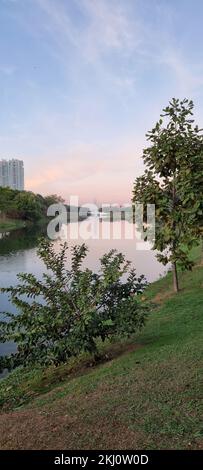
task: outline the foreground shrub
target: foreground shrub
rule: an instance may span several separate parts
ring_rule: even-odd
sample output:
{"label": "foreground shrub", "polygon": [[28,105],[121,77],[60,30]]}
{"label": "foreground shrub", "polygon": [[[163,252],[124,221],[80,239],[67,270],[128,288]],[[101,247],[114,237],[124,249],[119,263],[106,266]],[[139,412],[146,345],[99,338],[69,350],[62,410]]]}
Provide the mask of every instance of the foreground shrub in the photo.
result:
{"label": "foreground shrub", "polygon": [[8,357],[1,357],[0,361],[1,369],[6,367],[10,369],[20,365],[39,364],[57,364],[67,361],[71,356],[75,356],[84,351],[98,355],[97,344],[99,338],[103,341],[116,335],[127,337],[143,326],[148,308],[139,297],[146,286],[146,281],[143,275],[137,278],[135,270],[130,269],[130,264],[121,253],[112,250],[101,258],[99,274],[93,272],[89,269],[82,269],[82,263],[87,254],[87,248],[84,244],[71,248],[71,268],[67,269],[68,244],[61,245],[59,253],[55,252],[53,242],[41,240],[38,250],[38,254],[47,268],[41,281],[32,274],[18,274],[19,284],[15,287],[2,288],[1,291],[8,294],[11,301],[19,311],[18,315],[2,312],[0,342],[14,341],[18,347],[16,353]]}

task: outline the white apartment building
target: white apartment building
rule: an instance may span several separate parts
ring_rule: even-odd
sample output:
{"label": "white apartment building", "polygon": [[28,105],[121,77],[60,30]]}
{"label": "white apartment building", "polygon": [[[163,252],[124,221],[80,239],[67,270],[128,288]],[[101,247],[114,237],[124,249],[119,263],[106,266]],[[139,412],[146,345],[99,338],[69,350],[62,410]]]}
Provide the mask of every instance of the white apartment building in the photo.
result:
{"label": "white apartment building", "polygon": [[14,159],[9,160],[3,159],[1,160],[0,161],[0,186],[5,187],[10,187],[11,189],[24,190],[24,165],[22,160]]}

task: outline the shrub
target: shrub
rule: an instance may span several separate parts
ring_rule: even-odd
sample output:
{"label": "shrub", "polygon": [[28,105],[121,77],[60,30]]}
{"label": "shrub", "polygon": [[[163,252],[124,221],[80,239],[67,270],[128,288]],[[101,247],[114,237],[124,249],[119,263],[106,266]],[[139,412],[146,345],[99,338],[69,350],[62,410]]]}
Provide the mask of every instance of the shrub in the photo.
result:
{"label": "shrub", "polygon": [[39,243],[38,254],[46,266],[46,271],[43,275],[42,280],[38,280],[33,274],[22,273],[18,275],[19,284],[14,287],[2,288],[1,291],[8,294],[12,303],[16,306],[19,312],[17,315],[6,312],[6,317],[1,322],[0,342],[14,341],[18,347],[16,353],[0,359],[1,368],[7,367],[10,369],[20,365],[39,364],[57,364],[67,361],[71,356],[75,356],[84,351],[97,355],[97,348],[98,338],[103,341],[116,335],[124,337],[130,335],[143,326],[148,308],[146,304],[139,298],[146,286],[146,281],[143,275],[137,278],[135,270],[130,269],[130,264],[121,253],[112,250],[100,259],[100,273],[95,273],[88,269],[82,269],[82,263],[87,254],[87,248],[84,244],[71,247],[71,266],[68,271],[67,266],[68,244],[60,245],[60,252],[55,252],[53,242],[44,239]]}

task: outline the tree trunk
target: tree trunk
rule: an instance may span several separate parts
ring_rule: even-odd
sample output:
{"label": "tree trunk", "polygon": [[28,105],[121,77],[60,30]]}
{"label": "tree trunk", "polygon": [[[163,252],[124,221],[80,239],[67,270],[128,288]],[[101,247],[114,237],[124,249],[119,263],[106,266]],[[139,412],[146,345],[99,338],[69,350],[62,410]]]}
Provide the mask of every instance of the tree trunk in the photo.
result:
{"label": "tree trunk", "polygon": [[[175,260],[172,264],[173,278],[173,283],[174,291],[177,293],[179,290],[179,286],[177,268],[177,264]],[[173,187],[172,194],[173,206],[173,210],[175,210],[176,204],[176,172],[174,172],[173,179]],[[176,243],[177,243],[176,236],[176,223],[174,219],[173,222],[173,228],[174,236],[173,245],[173,249],[172,247],[173,254],[175,253]],[[174,218],[174,215],[173,216]]]}
{"label": "tree trunk", "polygon": [[179,283],[178,281],[177,266],[175,261],[172,265],[173,279],[173,283],[174,291],[177,292],[179,291]]}

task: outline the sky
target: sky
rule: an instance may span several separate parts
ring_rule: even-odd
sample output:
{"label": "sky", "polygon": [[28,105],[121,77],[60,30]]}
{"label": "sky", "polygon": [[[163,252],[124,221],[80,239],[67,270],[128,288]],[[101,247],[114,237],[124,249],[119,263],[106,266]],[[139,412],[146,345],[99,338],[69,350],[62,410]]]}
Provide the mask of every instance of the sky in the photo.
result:
{"label": "sky", "polygon": [[203,31],[202,26],[203,0],[113,0],[0,0],[0,158],[18,158],[24,160],[26,189],[43,194],[58,193],[68,202],[70,195],[78,195],[81,203],[127,203],[131,198],[133,180],[143,172],[142,151],[146,144],[145,134],[157,121],[162,110],[172,97],[194,99],[195,117],[200,127],[203,120]]}

